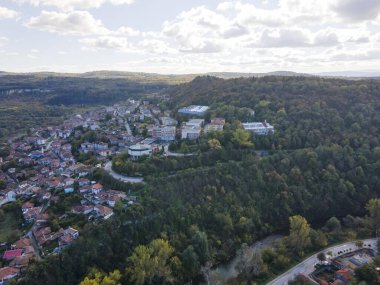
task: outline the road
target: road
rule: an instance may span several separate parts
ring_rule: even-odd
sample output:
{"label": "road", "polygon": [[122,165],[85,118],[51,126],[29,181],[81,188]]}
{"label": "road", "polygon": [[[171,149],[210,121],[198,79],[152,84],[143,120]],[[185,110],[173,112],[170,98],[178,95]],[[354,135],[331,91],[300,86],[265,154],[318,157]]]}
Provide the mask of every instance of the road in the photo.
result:
{"label": "road", "polygon": [[[323,253],[331,252],[333,258],[348,252],[360,249],[355,245],[355,241],[346,243],[327,248],[313,255],[297,265],[292,268],[286,272],[270,282],[266,285],[285,285],[290,280],[294,279],[297,275],[302,274],[307,276],[313,272],[315,268],[314,269],[315,264],[319,263],[317,256],[320,252],[325,252]],[[370,248],[374,249],[377,254],[377,238],[370,239],[364,240],[364,247],[368,247],[368,244],[372,246]],[[337,252],[341,252],[340,254]]]}
{"label": "road", "polygon": [[121,181],[129,183],[142,183],[144,179],[139,177],[130,177],[119,174],[112,170],[112,161],[108,161],[103,168],[106,171],[114,178]]}
{"label": "road", "polygon": [[164,147],[164,151],[167,156],[180,157],[189,156],[193,156],[198,154],[196,153],[189,153],[185,154],[181,153],[170,152],[168,149],[168,145],[165,145]]}

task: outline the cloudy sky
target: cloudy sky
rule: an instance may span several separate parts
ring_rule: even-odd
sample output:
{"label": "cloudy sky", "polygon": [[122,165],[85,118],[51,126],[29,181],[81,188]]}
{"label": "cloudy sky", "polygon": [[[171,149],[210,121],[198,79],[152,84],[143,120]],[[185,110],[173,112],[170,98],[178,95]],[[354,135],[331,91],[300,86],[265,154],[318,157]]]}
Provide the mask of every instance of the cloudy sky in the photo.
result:
{"label": "cloudy sky", "polygon": [[378,70],[380,66],[380,0],[254,0],[250,1],[184,0],[0,0],[0,70],[11,71],[57,71],[78,72],[94,70],[117,70],[168,73],[187,73],[219,71],[264,72],[279,70],[290,70],[300,72],[317,72],[351,70]]}

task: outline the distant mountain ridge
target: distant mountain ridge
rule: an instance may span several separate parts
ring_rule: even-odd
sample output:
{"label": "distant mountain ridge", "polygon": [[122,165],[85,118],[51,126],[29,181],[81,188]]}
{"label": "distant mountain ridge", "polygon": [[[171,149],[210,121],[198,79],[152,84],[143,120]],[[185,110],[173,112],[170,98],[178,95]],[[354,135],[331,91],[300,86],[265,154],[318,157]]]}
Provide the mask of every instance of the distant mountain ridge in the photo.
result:
{"label": "distant mountain ridge", "polygon": [[308,73],[300,73],[289,71],[276,71],[264,73],[225,72],[215,72],[192,74],[163,74],[139,72],[117,71],[100,70],[98,71],[93,71],[81,73],[70,73],[48,72],[15,73],[12,72],[0,71],[0,76],[27,76],[44,78],[49,77],[65,77],[111,79],[124,79],[142,82],[163,82],[171,84],[175,84],[188,82],[199,76],[212,76],[226,79],[237,78],[273,76],[302,77],[313,77],[317,76],[322,77],[334,77],[351,79],[368,78],[376,78],[380,77],[380,71],[344,71],[338,72]]}

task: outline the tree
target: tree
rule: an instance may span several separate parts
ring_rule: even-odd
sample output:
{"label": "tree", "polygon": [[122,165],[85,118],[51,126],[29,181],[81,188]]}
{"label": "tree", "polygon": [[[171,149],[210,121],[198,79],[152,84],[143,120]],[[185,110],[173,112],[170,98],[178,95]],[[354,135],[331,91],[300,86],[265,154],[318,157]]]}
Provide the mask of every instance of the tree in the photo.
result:
{"label": "tree", "polygon": [[120,285],[121,276],[120,271],[116,270],[107,275],[97,272],[91,277],[85,277],[85,279],[78,285]]}
{"label": "tree", "polygon": [[310,285],[314,284],[310,279],[303,275],[297,275],[294,279],[288,282],[289,285]]}
{"label": "tree", "polygon": [[209,250],[207,236],[205,232],[197,231],[193,237],[192,240],[192,244],[196,253],[198,254],[200,264],[203,265],[208,261],[209,257]]}
{"label": "tree", "polygon": [[378,274],[374,265],[372,264],[368,264],[368,263],[360,267],[355,269],[355,274],[360,281],[364,281],[368,283],[369,284],[375,284],[377,280],[378,276]]}
{"label": "tree", "polygon": [[298,255],[302,256],[303,254],[303,250],[310,245],[310,226],[305,218],[299,215],[297,215],[289,218],[290,224],[290,232],[288,240],[291,247]]}
{"label": "tree", "polygon": [[321,253],[318,253],[317,257],[320,262],[326,261],[326,256],[324,252],[319,252]]}
{"label": "tree", "polygon": [[362,240],[359,240],[355,242],[355,245],[359,248],[361,249],[362,248],[364,244]]}
{"label": "tree", "polygon": [[146,282],[152,281],[154,277],[160,278],[167,281],[172,279],[171,273],[170,260],[174,250],[170,245],[168,241],[161,239],[156,239],[151,242],[148,246],[140,245],[135,248],[132,255],[128,259],[128,267],[126,270],[134,284],[138,285],[142,285]]}
{"label": "tree", "polygon": [[253,143],[251,141],[251,133],[242,129],[237,129],[233,134],[233,136],[232,141],[240,148],[245,148],[252,147],[253,145]]}
{"label": "tree", "polygon": [[328,231],[332,232],[335,231],[339,231],[340,233],[341,229],[341,224],[339,220],[335,217],[333,217],[329,219],[326,223],[325,227]]}
{"label": "tree", "polygon": [[208,142],[209,147],[214,150],[218,150],[223,148],[222,147],[220,141],[217,139],[210,139]]}
{"label": "tree", "polygon": [[375,228],[376,232],[380,229],[380,199],[378,198],[372,198],[374,199],[370,199],[366,206],[366,208],[369,213],[370,218]]}
{"label": "tree", "polygon": [[194,249],[192,245],[191,245],[187,247],[182,254],[182,261],[184,269],[188,272],[190,276],[193,276],[199,271],[200,265],[198,256]]}

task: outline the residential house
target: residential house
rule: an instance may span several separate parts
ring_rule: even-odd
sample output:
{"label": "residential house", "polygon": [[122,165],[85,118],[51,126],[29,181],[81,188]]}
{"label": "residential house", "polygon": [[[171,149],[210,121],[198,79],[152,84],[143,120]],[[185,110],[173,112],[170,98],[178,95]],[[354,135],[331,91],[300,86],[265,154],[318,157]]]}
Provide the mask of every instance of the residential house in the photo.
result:
{"label": "residential house", "polygon": [[26,254],[24,254],[20,256],[18,256],[11,261],[9,265],[16,268],[20,268],[27,267],[29,263],[29,262],[32,258],[33,260],[34,254],[30,253]]}
{"label": "residential house", "polygon": [[210,124],[205,125],[204,131],[206,134],[211,131],[222,131],[225,123],[225,120],[222,118],[212,118]]}
{"label": "residential house", "polygon": [[3,259],[9,261],[14,259],[15,257],[20,256],[22,255],[23,251],[22,249],[16,249],[12,250],[9,250],[5,251],[3,255]]}
{"label": "residential house", "polygon": [[12,246],[13,249],[22,249],[26,247],[26,246],[30,246],[31,244],[31,240],[28,238],[23,238],[15,242]]}
{"label": "residential house", "polygon": [[22,213],[24,214],[30,210],[30,209],[34,207],[34,204],[28,201],[24,203],[23,203],[21,207],[22,209]]}
{"label": "residential house", "polygon": [[13,278],[14,278],[19,275],[20,271],[20,269],[8,266],[6,267],[0,268],[0,285],[6,284],[5,283],[5,281],[9,280]]}
{"label": "residential house", "polygon": [[26,212],[23,214],[24,218],[27,223],[31,223],[35,221],[37,217],[41,212],[42,211],[42,207],[35,207],[31,208]]}
{"label": "residential house", "polygon": [[70,227],[69,228],[64,230],[62,234],[63,235],[58,238],[59,247],[62,248],[69,246],[73,241],[79,237],[79,233],[77,230]]}
{"label": "residential house", "polygon": [[93,194],[97,194],[103,190],[103,185],[99,183],[95,183],[97,184],[93,184],[91,189]]}
{"label": "residential house", "polygon": [[102,205],[96,205],[94,209],[97,213],[98,217],[102,217],[102,218],[106,219],[110,218],[113,214],[113,210],[112,209]]}

